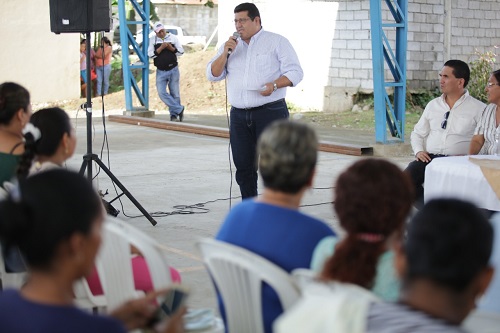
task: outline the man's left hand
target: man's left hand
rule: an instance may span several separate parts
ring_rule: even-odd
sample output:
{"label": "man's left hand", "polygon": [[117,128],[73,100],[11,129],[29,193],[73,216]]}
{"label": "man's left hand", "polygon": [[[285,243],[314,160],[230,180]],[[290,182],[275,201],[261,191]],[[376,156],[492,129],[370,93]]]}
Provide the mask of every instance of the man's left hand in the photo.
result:
{"label": "man's left hand", "polygon": [[[273,92],[274,87],[273,83],[267,83],[262,87],[262,91],[261,89],[260,94],[263,96],[270,96]],[[265,90],[264,88],[265,86]]]}

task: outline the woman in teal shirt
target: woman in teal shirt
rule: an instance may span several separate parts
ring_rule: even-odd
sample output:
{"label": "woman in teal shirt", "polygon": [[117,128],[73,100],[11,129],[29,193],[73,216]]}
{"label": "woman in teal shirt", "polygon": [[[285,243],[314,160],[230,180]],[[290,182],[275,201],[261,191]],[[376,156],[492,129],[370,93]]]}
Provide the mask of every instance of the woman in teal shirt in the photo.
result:
{"label": "woman in teal shirt", "polygon": [[356,162],[340,175],[335,185],[334,207],[342,227],[348,233],[342,240],[335,236],[326,237],[315,248],[311,263],[311,269],[319,273],[320,279],[324,281],[335,281],[354,284],[370,290],[383,300],[392,301],[397,300],[399,293],[399,280],[396,275],[393,265],[394,254],[391,248],[393,242],[401,237],[406,219],[410,210],[413,195],[408,177],[393,163],[379,159],[367,159]]}
{"label": "woman in teal shirt", "polygon": [[23,139],[23,128],[29,121],[32,112],[31,108],[29,92],[25,88],[18,84],[11,82],[0,83],[0,187],[3,187],[4,182],[12,179],[16,171],[20,157],[24,150]]}

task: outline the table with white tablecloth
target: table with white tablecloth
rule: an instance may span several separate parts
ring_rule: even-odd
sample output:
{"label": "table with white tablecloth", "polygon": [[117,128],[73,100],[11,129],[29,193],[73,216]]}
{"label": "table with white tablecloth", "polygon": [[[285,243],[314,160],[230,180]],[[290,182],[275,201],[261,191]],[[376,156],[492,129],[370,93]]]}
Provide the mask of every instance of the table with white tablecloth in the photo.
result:
{"label": "table with white tablecloth", "polygon": [[491,167],[490,172],[497,173],[495,176],[500,175],[500,156],[478,155],[476,156],[458,156],[442,157],[433,159],[426,168],[425,174],[424,193],[424,199],[426,202],[435,198],[456,198],[469,201],[475,204],[479,207],[494,211],[500,211],[500,201],[497,195],[483,173],[480,166],[470,160],[470,158],[480,160],[485,163],[490,163]]}

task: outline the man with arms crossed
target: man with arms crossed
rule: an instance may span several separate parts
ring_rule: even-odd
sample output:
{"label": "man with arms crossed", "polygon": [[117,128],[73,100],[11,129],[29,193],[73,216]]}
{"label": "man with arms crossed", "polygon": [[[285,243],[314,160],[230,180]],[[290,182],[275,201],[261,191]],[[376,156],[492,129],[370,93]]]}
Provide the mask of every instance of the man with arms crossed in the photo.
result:
{"label": "man with arms crossed", "polygon": [[485,104],[472,97],[466,89],[470,76],[469,66],[461,60],[450,60],[445,63],[439,74],[440,78],[440,87],[442,94],[428,103],[420,119],[411,134],[411,143],[415,156],[415,160],[409,164],[405,171],[409,173],[415,188],[415,208],[421,208],[423,204],[423,197],[424,191],[423,186],[426,166],[434,158],[455,155],[467,155],[471,140]]}
{"label": "man with arms crossed", "polygon": [[234,9],[234,22],[239,37],[231,36],[219,50],[217,54],[207,65],[207,78],[211,81],[219,81],[227,78],[228,99],[231,105],[230,124],[230,140],[234,163],[236,167],[236,180],[240,187],[240,191],[243,199],[257,196],[256,142],[259,136],[267,125],[278,119],[288,118],[289,114],[285,100],[286,87],[295,86],[303,79],[303,72],[296,53],[288,40],[282,36],[266,31],[262,27],[260,14],[258,8],[253,3],[242,3]]}
{"label": "man with arms crossed", "polygon": [[154,27],[155,35],[150,38],[148,52],[148,56],[154,59],[154,64],[157,68],[156,77],[156,86],[159,96],[163,103],[168,107],[171,121],[183,121],[184,115],[184,107],[181,103],[180,96],[180,74],[178,66],[177,57],[183,55],[184,49],[176,36],[168,32],[162,23],[158,22]]}

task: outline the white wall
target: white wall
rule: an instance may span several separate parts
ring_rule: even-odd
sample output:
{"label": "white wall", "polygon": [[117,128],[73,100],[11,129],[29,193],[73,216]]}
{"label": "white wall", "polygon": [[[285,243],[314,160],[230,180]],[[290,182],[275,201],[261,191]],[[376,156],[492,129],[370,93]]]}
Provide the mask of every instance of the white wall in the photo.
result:
{"label": "white wall", "polygon": [[[330,62],[333,36],[334,36],[338,4],[337,2],[313,2],[305,0],[273,0],[269,1],[253,1],[259,9],[264,29],[281,34],[289,40],[297,53],[304,72],[304,80],[296,87],[287,89],[287,101],[306,109],[322,110],[324,101],[324,89],[329,83],[329,75],[328,70]],[[234,8],[244,1],[224,0],[219,0],[219,44],[224,43],[235,30],[234,21]]]}
{"label": "white wall", "polygon": [[[371,93],[373,89],[373,79],[371,47],[370,0],[345,0],[341,1],[323,0],[255,0],[254,2],[260,11],[265,29],[282,34],[292,42],[298,54],[305,73],[303,82],[296,88],[288,89],[288,100],[306,109],[317,109],[337,112],[351,109],[353,103],[352,96],[357,93]],[[408,32],[407,77],[411,89],[435,89],[438,84],[438,71],[446,60],[453,58],[469,61],[474,60],[474,51],[491,51],[494,45],[500,46],[500,0],[408,0]],[[219,42],[225,42],[235,29],[230,20],[234,17],[233,9],[241,0],[219,0]],[[388,21],[390,15],[383,1],[383,19]],[[394,41],[395,31],[387,31],[387,36],[390,41]]]}
{"label": "white wall", "polygon": [[22,85],[30,91],[32,102],[42,102],[77,98],[80,94],[79,65],[79,33],[73,33],[56,35],[50,31],[49,1],[31,0],[20,1],[16,0],[1,0],[0,5],[0,32],[2,44],[0,48],[0,82],[13,81]]}

